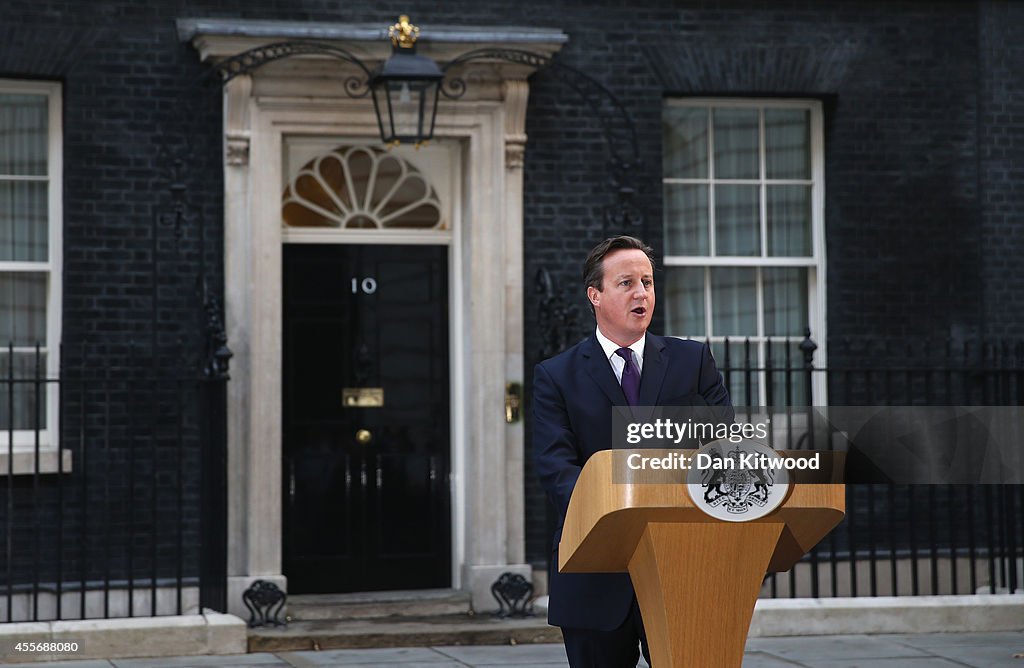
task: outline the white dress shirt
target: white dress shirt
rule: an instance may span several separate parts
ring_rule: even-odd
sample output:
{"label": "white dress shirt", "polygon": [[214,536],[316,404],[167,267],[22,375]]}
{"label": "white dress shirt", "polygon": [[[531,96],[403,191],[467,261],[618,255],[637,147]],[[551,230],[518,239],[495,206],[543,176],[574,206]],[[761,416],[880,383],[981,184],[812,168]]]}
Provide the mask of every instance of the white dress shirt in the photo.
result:
{"label": "white dress shirt", "polygon": [[[596,337],[610,363],[617,382],[621,383],[622,374],[625,364],[623,357],[615,353],[621,347],[604,336],[599,327],[596,330]],[[632,351],[634,363],[636,363],[638,371],[642,374],[644,350],[645,350],[646,333],[632,344],[627,347]]]}

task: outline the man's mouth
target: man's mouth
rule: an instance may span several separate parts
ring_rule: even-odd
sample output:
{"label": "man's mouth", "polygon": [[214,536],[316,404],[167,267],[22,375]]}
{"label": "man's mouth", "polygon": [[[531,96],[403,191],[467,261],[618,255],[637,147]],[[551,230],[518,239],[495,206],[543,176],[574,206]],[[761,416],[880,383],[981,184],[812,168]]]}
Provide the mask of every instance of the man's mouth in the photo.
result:
{"label": "man's mouth", "polygon": [[640,306],[633,309],[632,310],[633,313],[639,315],[639,316],[643,316],[645,315],[647,310],[646,307],[644,307]]}

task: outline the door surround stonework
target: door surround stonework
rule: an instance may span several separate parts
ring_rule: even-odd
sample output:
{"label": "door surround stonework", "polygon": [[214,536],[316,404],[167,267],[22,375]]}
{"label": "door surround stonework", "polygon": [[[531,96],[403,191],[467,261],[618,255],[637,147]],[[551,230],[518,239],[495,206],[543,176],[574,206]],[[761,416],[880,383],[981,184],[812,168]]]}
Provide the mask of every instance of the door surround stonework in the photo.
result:
{"label": "door surround stonework", "polygon": [[[460,217],[453,232],[450,274],[453,348],[452,461],[453,586],[471,592],[474,610],[497,609],[489,586],[502,573],[510,571],[530,578],[531,568],[525,561],[523,477],[524,423],[505,424],[505,383],[523,381],[523,312],[522,173],[528,78],[534,68],[518,64],[485,61],[465,64],[458,73],[467,83],[466,95],[455,101],[441,97],[434,136],[462,144]],[[281,197],[283,145],[287,135],[377,137],[377,123],[370,99],[351,99],[344,91],[345,79],[360,72],[353,66],[320,57],[298,56],[269,64],[232,80],[224,88],[224,186],[225,318],[229,345],[234,353],[228,390],[228,611],[246,617],[240,594],[256,579],[269,580],[288,590],[282,571],[281,405],[282,245]],[[262,45],[287,40],[317,40],[344,47],[372,66],[391,53],[385,29],[365,25],[188,19],[178,21],[179,37],[195,46],[203,62],[212,63]],[[567,40],[565,33],[551,29],[424,26],[418,52],[442,63],[461,53],[488,46],[525,49],[551,57]]]}

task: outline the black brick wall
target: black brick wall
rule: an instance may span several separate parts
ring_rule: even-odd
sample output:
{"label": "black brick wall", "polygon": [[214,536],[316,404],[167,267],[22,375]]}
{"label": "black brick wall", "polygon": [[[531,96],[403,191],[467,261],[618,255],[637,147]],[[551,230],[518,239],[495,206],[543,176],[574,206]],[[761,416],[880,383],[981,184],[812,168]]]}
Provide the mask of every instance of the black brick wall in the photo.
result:
{"label": "black brick wall", "polygon": [[[797,96],[823,99],[825,112],[828,331],[832,364],[856,363],[860,356],[846,339],[912,342],[926,336],[959,341],[1018,335],[1024,323],[1022,274],[1016,268],[1022,252],[1024,97],[1020,75],[1024,58],[1024,8],[1014,2],[650,2],[632,6],[609,2],[447,2],[360,3],[253,0],[230,2],[6,2],[0,5],[0,76],[56,79],[64,84],[65,235],[64,366],[91,374],[132,363],[131,345],[145,361],[135,374],[152,374],[153,271],[152,220],[172,204],[166,190],[175,157],[189,165],[190,216],[177,231],[170,223],[159,226],[159,346],[172,360],[195,348],[194,279],[199,270],[199,229],[205,223],[212,277],[219,286],[221,197],[219,108],[215,95],[194,83],[202,71],[195,51],[177,41],[174,20],[185,16],[388,23],[405,11],[429,33],[430,24],[529,25],[562,28],[571,38],[557,59],[603,82],[623,101],[638,127],[643,166],[636,178],[646,223],[635,232],[661,250],[660,124],[662,97],[677,95]],[[593,117],[552,71],[532,77],[525,172],[526,385],[542,345],[533,289],[537,269],[546,268],[563,294],[581,306],[580,337],[592,327],[580,285],[579,265],[586,250],[602,237],[602,207],[612,202],[606,150]],[[541,564],[547,555],[546,503],[527,464],[528,559]],[[114,414],[146,422],[154,403],[135,396],[111,406]],[[154,365],[164,374],[175,365],[170,361]]]}
{"label": "black brick wall", "polygon": [[1020,270],[1024,251],[1024,227],[1021,223],[1024,197],[1024,93],[1021,74],[1024,70],[1024,5],[1007,0],[982,4],[978,26],[979,55],[976,71],[980,89],[978,99],[979,164],[977,173],[982,245],[979,260],[984,281],[984,335],[990,337],[1019,337],[1024,329],[1024,273]]}

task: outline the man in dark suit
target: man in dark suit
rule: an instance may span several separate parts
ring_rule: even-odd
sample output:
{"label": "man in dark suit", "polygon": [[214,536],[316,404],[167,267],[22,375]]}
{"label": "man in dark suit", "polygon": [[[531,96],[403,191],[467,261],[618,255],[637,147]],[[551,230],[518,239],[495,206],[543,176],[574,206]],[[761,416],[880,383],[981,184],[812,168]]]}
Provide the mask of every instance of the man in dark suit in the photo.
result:
{"label": "man in dark suit", "polygon": [[661,337],[647,333],[655,305],[652,250],[637,238],[622,236],[601,241],[589,254],[584,265],[584,284],[598,325],[594,334],[574,347],[536,366],[534,378],[534,444],[536,465],[542,485],[560,515],[551,557],[548,622],[562,628],[568,659],[572,668],[636,668],[640,647],[649,663],[650,656],[638,606],[628,574],[558,574],[558,544],[569,500],[582,467],[594,452],[611,448],[613,405],[727,405],[731,402],[707,345],[693,341]]}

